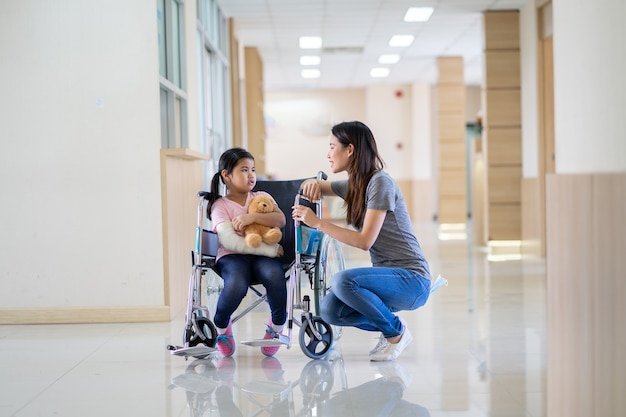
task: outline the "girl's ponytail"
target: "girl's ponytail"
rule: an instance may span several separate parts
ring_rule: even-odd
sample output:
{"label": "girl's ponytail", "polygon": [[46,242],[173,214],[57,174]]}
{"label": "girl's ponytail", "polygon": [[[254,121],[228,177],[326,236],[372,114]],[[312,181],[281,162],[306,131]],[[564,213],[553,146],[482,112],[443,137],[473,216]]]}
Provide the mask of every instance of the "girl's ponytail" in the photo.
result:
{"label": "girl's ponytail", "polygon": [[207,216],[211,221],[211,208],[215,201],[222,197],[219,193],[220,189],[220,181],[222,181],[220,172],[214,173],[211,183],[210,191],[207,200],[208,201],[207,208]]}

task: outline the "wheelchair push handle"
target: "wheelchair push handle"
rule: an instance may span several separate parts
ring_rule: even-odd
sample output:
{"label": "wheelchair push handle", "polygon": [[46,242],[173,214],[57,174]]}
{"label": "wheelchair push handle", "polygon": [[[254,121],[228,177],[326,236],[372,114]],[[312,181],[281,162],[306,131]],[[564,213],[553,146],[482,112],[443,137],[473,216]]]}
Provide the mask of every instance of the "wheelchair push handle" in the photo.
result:
{"label": "wheelchair push handle", "polygon": [[322,171],[319,171],[317,174],[316,179],[320,180],[324,180],[324,181],[328,179],[328,177],[326,173]]}
{"label": "wheelchair push handle", "polygon": [[[302,189],[299,189],[294,204],[299,204],[299,199],[304,199],[311,202],[311,200],[305,196],[304,197],[304,193]],[[329,178],[328,177],[326,173],[322,171],[318,171],[318,172],[315,178],[317,180],[321,180],[325,181]]]}

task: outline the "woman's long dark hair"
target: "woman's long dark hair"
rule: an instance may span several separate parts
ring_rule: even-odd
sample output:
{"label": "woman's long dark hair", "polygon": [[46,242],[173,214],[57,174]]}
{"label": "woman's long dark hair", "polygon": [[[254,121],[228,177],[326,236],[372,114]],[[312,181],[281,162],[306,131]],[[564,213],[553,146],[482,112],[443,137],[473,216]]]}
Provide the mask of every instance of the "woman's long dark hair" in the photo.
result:
{"label": "woman's long dark hair", "polygon": [[220,157],[218,165],[218,170],[214,175],[212,179],[209,195],[207,198],[208,202],[207,207],[207,215],[210,220],[211,218],[211,208],[215,201],[222,197],[219,192],[220,190],[220,182],[225,184],[221,174],[224,169],[227,174],[231,174],[233,170],[241,159],[250,159],[254,161],[254,158],[250,152],[242,148],[232,148],[225,151]]}
{"label": "woman's long dark hair", "polygon": [[346,198],[347,214],[347,223],[353,225],[358,228],[362,227],[366,210],[365,201],[365,195],[368,184],[371,178],[375,173],[383,168],[384,163],[378,152],[376,142],[370,129],[360,121],[341,122],[331,128],[331,133],[345,149],[351,143],[354,148],[354,152],[352,156],[349,160],[347,169],[348,175],[348,190]]}

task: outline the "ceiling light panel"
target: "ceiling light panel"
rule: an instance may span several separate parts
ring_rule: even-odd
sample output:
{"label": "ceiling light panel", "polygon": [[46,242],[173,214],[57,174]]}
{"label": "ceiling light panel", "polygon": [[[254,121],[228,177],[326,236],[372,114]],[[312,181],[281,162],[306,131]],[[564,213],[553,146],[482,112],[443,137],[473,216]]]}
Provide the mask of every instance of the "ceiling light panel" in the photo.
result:
{"label": "ceiling light panel", "polygon": [[378,63],[383,64],[393,64],[397,63],[400,59],[400,56],[396,54],[382,54],[384,55],[380,55],[378,59]]}
{"label": "ceiling light panel", "polygon": [[411,45],[414,40],[414,36],[412,35],[393,35],[389,42],[389,46],[396,47],[406,47]]}
{"label": "ceiling light panel", "polygon": [[301,36],[299,39],[299,47],[303,49],[320,49],[322,45],[322,38],[318,36]]}
{"label": "ceiling light panel", "polygon": [[301,74],[302,78],[310,79],[315,78],[320,78],[321,74],[320,70],[316,69],[305,69],[301,71]]}
{"label": "ceiling light panel", "polygon": [[389,76],[390,72],[391,71],[387,68],[372,68],[370,71],[370,76],[374,78],[384,78]]}
{"label": "ceiling light panel", "polygon": [[407,11],[404,17],[404,22],[425,22],[429,20],[432,14],[434,9],[431,7],[410,7]]}
{"label": "ceiling light panel", "polygon": [[304,66],[313,65],[319,65],[321,61],[321,57],[319,56],[313,56],[307,55],[309,56],[301,56],[299,61],[301,65],[306,65]]}

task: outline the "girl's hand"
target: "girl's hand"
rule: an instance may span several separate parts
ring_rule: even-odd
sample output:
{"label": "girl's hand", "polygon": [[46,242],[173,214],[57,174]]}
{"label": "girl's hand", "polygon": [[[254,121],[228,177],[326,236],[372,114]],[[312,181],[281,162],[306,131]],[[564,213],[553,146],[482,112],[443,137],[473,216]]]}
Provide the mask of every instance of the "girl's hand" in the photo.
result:
{"label": "girl's hand", "polygon": [[321,189],[317,181],[318,180],[310,179],[312,180],[307,180],[302,183],[301,187],[302,193],[305,197],[311,201],[318,201],[321,197]]}
{"label": "girl's hand", "polygon": [[234,230],[238,231],[242,231],[244,227],[251,223],[249,214],[244,214],[242,215],[236,216],[236,217],[232,219],[232,225]]}
{"label": "girl's hand", "polygon": [[295,205],[292,209],[292,217],[293,219],[304,223],[311,227],[316,228],[320,226],[321,221],[309,207],[301,205]]}

